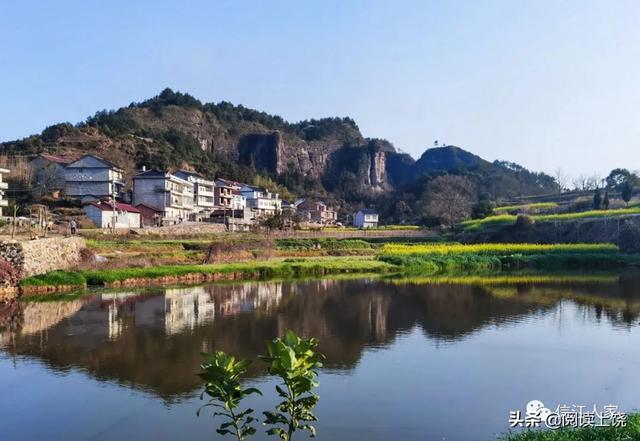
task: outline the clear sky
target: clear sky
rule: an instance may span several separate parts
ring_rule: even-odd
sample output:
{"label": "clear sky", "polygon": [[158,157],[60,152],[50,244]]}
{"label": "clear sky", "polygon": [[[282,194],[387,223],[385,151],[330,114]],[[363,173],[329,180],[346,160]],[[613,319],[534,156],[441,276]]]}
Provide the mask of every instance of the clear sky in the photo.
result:
{"label": "clear sky", "polygon": [[156,95],[165,87],[189,93],[206,102],[225,100],[283,116],[290,121],[327,116],[352,116],[365,136],[386,138],[416,158],[436,139],[465,148],[487,159],[509,159],[532,169],[550,172],[561,166],[568,174],[605,173],[617,166],[640,169],[640,1],[535,0],[413,1],[276,1],[182,1],[0,0],[0,140],[9,140],[40,132],[45,126],[62,121],[78,122],[101,109],[112,109]]}

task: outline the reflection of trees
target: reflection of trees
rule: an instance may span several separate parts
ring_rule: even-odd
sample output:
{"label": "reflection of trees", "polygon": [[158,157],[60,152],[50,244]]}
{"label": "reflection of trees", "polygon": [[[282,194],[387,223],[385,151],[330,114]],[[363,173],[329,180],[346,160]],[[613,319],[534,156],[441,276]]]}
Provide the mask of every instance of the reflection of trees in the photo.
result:
{"label": "reflection of trees", "polygon": [[[368,280],[338,281],[323,280],[297,283],[266,283],[179,288],[143,293],[104,294],[72,301],[23,304],[20,308],[5,313],[13,318],[1,341],[9,353],[37,357],[56,369],[81,368],[97,378],[115,380],[133,387],[151,391],[169,399],[196,389],[200,382],[194,374],[198,371],[201,351],[224,350],[240,357],[254,358],[264,351],[264,343],[289,328],[303,335],[319,337],[321,351],[326,354],[328,367],[349,368],[359,361],[364,348],[389,344],[399,334],[419,325],[430,338],[449,341],[459,340],[489,324],[498,324],[552,306],[562,298],[593,297],[607,300],[600,304],[583,303],[596,314],[616,315],[624,321],[638,316],[638,296],[633,293],[633,285],[626,283],[575,287],[534,286],[484,287],[468,285],[400,285]],[[254,364],[251,375],[261,375],[260,364]],[[632,305],[634,313],[625,313],[625,304]],[[596,297],[596,292],[606,292],[604,296]]]}

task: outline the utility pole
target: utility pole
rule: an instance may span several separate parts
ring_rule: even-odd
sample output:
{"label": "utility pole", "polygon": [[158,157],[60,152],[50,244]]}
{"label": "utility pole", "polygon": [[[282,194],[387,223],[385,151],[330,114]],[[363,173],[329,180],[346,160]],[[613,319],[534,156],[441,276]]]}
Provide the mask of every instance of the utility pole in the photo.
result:
{"label": "utility pole", "polygon": [[112,232],[115,236],[116,230],[116,189],[115,182],[113,182],[112,185]]}

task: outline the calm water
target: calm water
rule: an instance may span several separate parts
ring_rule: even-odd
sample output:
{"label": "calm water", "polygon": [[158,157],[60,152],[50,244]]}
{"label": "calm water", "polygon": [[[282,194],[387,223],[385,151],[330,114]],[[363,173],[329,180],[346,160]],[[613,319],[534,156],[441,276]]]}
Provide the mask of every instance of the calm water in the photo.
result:
{"label": "calm water", "polygon": [[[535,283],[466,285],[372,280],[322,281],[210,286],[98,294],[67,301],[6,305],[0,312],[0,406],[2,440],[218,440],[212,418],[194,415],[200,403],[197,373],[201,351],[224,350],[250,359],[263,352],[264,342],[289,329],[319,339],[328,362],[320,375],[319,440],[487,440],[508,429],[508,410],[523,409],[528,400],[540,399],[549,407],[561,404],[619,404],[624,410],[640,409],[640,279],[624,276],[605,276],[587,280],[548,280]],[[248,381],[265,390],[272,390],[274,383],[255,363]],[[272,406],[270,395],[249,402],[258,411]]]}

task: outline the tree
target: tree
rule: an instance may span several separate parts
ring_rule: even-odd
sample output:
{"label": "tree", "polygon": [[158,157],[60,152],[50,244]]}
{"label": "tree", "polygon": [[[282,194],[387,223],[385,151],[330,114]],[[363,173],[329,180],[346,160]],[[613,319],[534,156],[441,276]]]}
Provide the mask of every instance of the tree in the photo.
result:
{"label": "tree", "polygon": [[628,206],[628,204],[631,199],[633,192],[633,188],[631,183],[629,179],[622,184],[621,192],[621,196],[626,205]]}
{"label": "tree", "polygon": [[617,190],[621,191],[625,182],[630,182],[633,186],[638,181],[638,177],[632,172],[627,169],[621,168],[613,169],[605,179],[606,183],[608,189],[613,190]]}
{"label": "tree", "polygon": [[602,207],[604,210],[608,210],[610,205],[610,203],[608,191],[605,191],[604,199],[603,199],[602,203]]}
{"label": "tree", "polygon": [[593,199],[593,209],[596,210],[600,210],[602,205],[602,198],[599,188],[595,193]]}
{"label": "tree", "polygon": [[558,188],[558,192],[561,193],[566,190],[566,189],[568,185],[569,177],[565,174],[561,168],[557,168],[554,174],[554,179],[556,183]]}
{"label": "tree", "polygon": [[445,225],[451,225],[469,217],[471,214],[473,205],[476,199],[476,190],[474,186],[468,178],[462,176],[450,175],[444,175],[436,178],[429,183],[423,199],[425,214],[428,217],[437,218]]}

